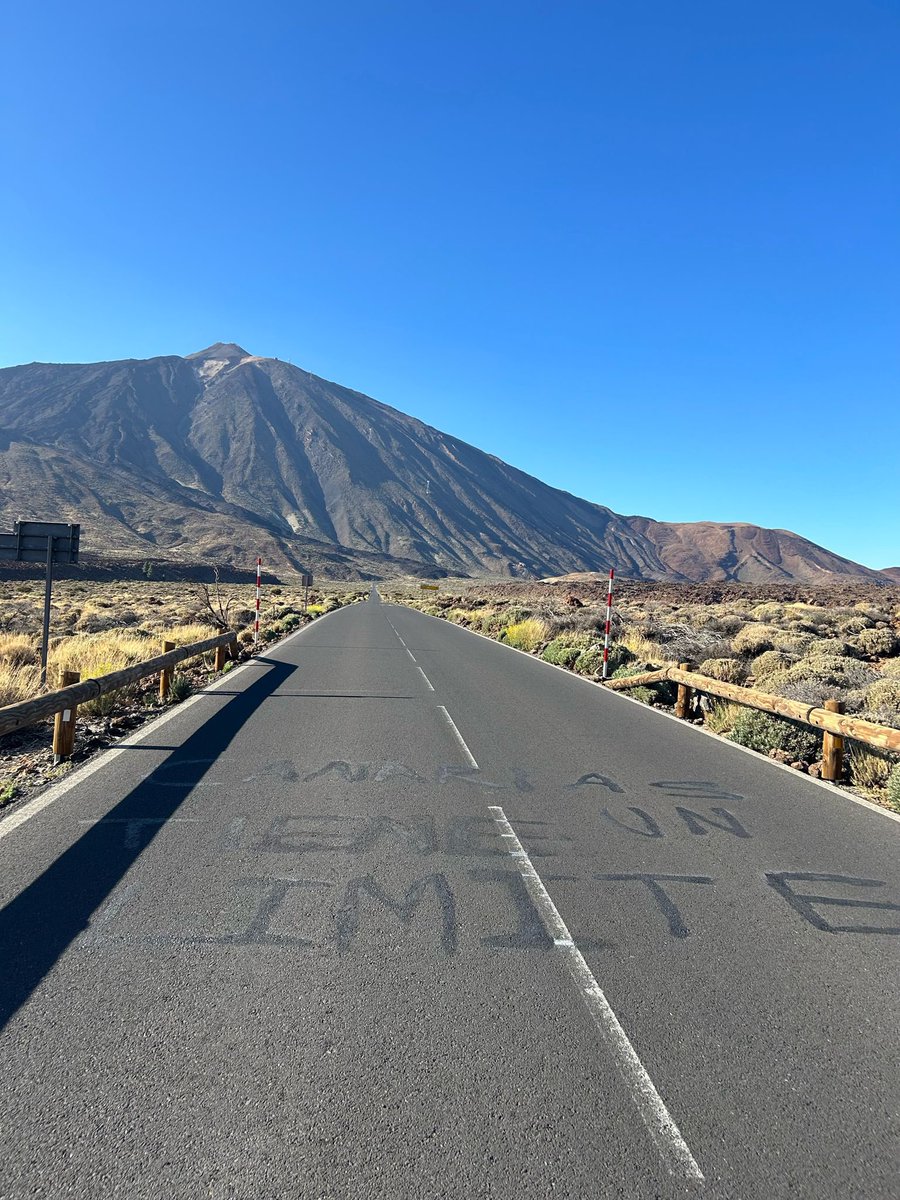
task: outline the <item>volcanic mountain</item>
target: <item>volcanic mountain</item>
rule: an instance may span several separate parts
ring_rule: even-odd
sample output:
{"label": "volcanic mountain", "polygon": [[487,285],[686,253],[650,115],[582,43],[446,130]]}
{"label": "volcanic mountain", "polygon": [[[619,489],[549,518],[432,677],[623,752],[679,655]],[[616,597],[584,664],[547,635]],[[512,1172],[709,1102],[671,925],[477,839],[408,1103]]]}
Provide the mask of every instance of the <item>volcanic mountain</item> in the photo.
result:
{"label": "volcanic mountain", "polygon": [[788,532],[738,524],[665,524],[642,517],[626,517],[542,483],[500,460],[390,407],[277,359],[256,357],[234,344],[219,343],[195,354],[89,364],[33,364],[0,369],[0,522],[9,529],[16,518],[80,520],[84,548],[122,554],[209,560],[231,565],[250,564],[259,553],[271,567],[310,568],[345,577],[421,574],[539,576],[616,568],[622,575],[651,579],[827,582],[836,576],[881,580],[886,578]]}

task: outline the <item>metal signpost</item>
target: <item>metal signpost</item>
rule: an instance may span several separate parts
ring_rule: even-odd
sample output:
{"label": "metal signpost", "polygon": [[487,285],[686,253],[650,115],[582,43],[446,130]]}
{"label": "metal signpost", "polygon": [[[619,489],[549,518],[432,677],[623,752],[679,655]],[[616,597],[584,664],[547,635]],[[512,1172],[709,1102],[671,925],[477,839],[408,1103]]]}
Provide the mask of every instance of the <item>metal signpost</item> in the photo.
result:
{"label": "metal signpost", "polygon": [[52,586],[52,567],[54,563],[73,564],[78,562],[80,535],[80,524],[72,524],[29,521],[17,521],[12,534],[0,534],[0,560],[39,563],[46,563],[46,575],[41,656],[41,686],[46,685]]}

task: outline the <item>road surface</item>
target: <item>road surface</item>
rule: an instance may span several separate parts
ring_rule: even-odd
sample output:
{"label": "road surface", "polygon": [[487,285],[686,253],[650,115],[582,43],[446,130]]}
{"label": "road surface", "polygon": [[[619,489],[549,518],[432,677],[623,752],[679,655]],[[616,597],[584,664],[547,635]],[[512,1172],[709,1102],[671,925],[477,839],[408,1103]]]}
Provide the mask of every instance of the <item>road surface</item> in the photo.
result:
{"label": "road surface", "polygon": [[888,817],[509,649],[408,609],[383,604],[373,598],[323,618],[129,741],[38,812],[33,801],[0,820],[0,1020],[0,1197],[281,1198],[551,1197],[897,1198],[899,825]]}

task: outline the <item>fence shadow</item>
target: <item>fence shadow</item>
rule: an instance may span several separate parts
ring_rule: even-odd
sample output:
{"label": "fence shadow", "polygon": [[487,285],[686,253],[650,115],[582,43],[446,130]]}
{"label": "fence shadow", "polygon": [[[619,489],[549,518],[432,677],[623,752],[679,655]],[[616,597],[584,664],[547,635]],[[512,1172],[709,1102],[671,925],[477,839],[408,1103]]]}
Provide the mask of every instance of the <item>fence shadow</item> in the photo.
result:
{"label": "fence shadow", "polygon": [[[73,941],[86,930],[91,916],[107,897],[211,767],[262,702],[290,676],[296,666],[265,658],[271,669],[226,704],[174,750],[155,773],[142,781],[105,815],[104,822],[93,825],[0,912],[0,1030],[5,1026]],[[142,820],[140,837],[132,839],[123,838],[121,822]]]}

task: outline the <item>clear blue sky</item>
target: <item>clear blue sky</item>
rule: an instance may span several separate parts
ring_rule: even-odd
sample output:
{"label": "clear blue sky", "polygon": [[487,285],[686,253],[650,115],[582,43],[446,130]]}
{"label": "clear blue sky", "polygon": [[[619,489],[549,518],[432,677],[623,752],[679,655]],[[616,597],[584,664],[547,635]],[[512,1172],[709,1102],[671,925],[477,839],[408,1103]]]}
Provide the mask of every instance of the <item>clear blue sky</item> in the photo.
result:
{"label": "clear blue sky", "polygon": [[518,0],[247,2],[71,3],[10,4],[1,19],[0,363],[91,360],[190,352],[216,340],[236,340],[253,352],[286,358],[428,421],[552,483],[621,511],[674,520],[742,520],[792,529],[870,566],[900,565],[900,3],[896,0]]}

